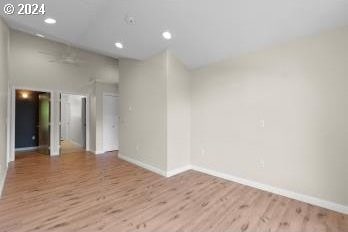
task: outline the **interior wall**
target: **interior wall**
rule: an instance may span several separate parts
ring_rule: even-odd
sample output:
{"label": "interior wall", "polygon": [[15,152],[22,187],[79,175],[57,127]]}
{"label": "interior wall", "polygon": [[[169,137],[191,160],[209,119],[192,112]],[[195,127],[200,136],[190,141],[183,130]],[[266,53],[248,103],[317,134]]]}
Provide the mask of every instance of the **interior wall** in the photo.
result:
{"label": "interior wall", "polygon": [[160,170],[160,174],[167,175],[171,175],[180,169],[187,168],[190,164],[190,73],[182,63],[168,50],[145,61],[139,61],[124,59],[120,59],[120,111],[121,115],[120,136],[120,151],[121,157],[125,157],[142,164],[142,165],[154,167]]}
{"label": "interior wall", "polygon": [[82,97],[80,96],[74,95],[70,95],[69,98],[71,110],[70,111],[70,128],[69,139],[75,143],[79,144],[81,146],[85,145],[84,144],[84,134],[83,136],[84,131],[83,129],[84,123],[82,120],[83,116],[82,115]]}
{"label": "interior wall", "polygon": [[[38,127],[37,127],[39,119],[39,99],[38,92],[26,91],[22,90],[18,90],[16,93],[16,109],[15,120],[16,124],[15,133],[15,149],[22,148],[32,148],[38,146]],[[22,93],[27,93],[27,98],[22,98]]]}
{"label": "interior wall", "polygon": [[120,154],[126,157],[152,166],[162,171],[166,171],[166,85],[166,53],[162,53],[144,61],[138,61],[127,59],[121,59],[119,63],[120,73],[120,138]]}
{"label": "interior wall", "polygon": [[190,165],[190,110],[191,106],[190,104],[191,100],[190,89],[190,74],[186,67],[169,51],[167,51],[167,170],[169,171],[185,167]]}
{"label": "interior wall", "polygon": [[3,185],[5,179],[7,166],[7,106],[8,84],[8,61],[9,39],[9,30],[7,26],[0,17],[0,196],[2,191]]}
{"label": "interior wall", "polygon": [[[96,96],[96,82],[116,83],[111,85],[116,85],[119,77],[117,60],[90,52],[79,49],[73,49],[78,55],[82,62],[81,64],[75,65],[57,62],[52,62],[55,58],[52,54],[59,54],[68,49],[66,45],[41,38],[17,31],[11,30],[10,41],[10,86],[31,88],[37,90],[48,90],[52,91],[52,107],[53,105],[52,115],[59,115],[59,106],[58,101],[60,92],[69,93],[80,95],[89,95],[91,128],[90,129],[90,150],[96,152],[97,139],[95,126],[97,118],[97,106],[93,105],[100,101],[99,96]],[[59,130],[58,119],[54,117],[52,128],[54,136],[53,141],[59,141]],[[59,154],[58,143],[51,146],[55,154]]]}
{"label": "interior wall", "polygon": [[82,63],[76,65],[58,62],[54,62],[55,58],[54,54],[58,55],[69,49],[66,45],[21,32],[11,30],[10,57],[10,79],[11,85],[31,87],[43,89],[58,90],[70,93],[89,93],[91,86],[95,80],[102,81],[106,80],[118,82],[118,71],[117,62],[115,59],[78,49],[73,50],[82,61]]}
{"label": "interior wall", "polygon": [[192,129],[192,164],[208,169],[243,178],[345,205],[348,205],[348,155],[348,123],[348,27],[315,36],[296,40],[285,45],[277,46],[255,53],[213,64],[193,72],[192,83],[192,115],[191,119]]}
{"label": "interior wall", "polygon": [[69,131],[70,111],[69,95],[63,94],[61,96],[61,104],[60,108],[61,120],[60,134],[60,138],[64,140],[69,138]]}

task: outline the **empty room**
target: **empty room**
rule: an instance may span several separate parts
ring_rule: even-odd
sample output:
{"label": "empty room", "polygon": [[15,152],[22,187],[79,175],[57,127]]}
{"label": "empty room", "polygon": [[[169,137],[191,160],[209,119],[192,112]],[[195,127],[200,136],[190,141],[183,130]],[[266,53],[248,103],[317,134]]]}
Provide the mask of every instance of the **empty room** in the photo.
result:
{"label": "empty room", "polygon": [[348,232],[348,0],[128,0],[0,0],[0,232],[134,232]]}

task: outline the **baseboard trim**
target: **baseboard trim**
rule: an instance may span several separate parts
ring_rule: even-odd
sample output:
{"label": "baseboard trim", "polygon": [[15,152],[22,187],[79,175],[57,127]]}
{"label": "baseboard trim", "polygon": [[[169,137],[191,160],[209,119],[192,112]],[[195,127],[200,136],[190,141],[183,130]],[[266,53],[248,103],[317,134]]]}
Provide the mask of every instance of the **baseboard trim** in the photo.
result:
{"label": "baseboard trim", "polygon": [[345,214],[348,214],[348,206],[342,205],[332,202],[318,198],[298,193],[283,189],[264,184],[231,175],[205,168],[194,165],[192,165],[192,169],[199,172],[218,177],[224,179],[242,184],[269,192],[283,196],[300,201],[328,209]]}
{"label": "baseboard trim", "polygon": [[189,165],[169,171],[164,171],[156,167],[123,155],[119,154],[119,158],[126,161],[156,173],[165,177],[171,177],[183,172],[187,171],[192,169],[193,170],[224,179],[235,182],[265,191],[293,199],[310,204],[331,210],[345,214],[348,214],[348,206],[343,205],[329,201],[307,195],[268,185],[242,178],[209,169],[205,168],[195,165]]}
{"label": "baseboard trim", "polygon": [[7,173],[7,167],[5,167],[3,175],[0,180],[0,199],[2,196],[5,184]]}
{"label": "baseboard trim", "polygon": [[15,151],[29,151],[34,150],[40,148],[37,146],[33,146],[35,147],[30,147],[16,148]]}
{"label": "baseboard trim", "polygon": [[192,169],[191,165],[186,165],[188,166],[185,166],[175,169],[168,171],[167,170],[166,177],[171,177],[184,172]]}
{"label": "baseboard trim", "polygon": [[89,151],[93,153],[96,155],[100,155],[106,153],[103,151],[91,151],[93,150]]}
{"label": "baseboard trim", "polygon": [[166,177],[167,175],[166,171],[164,171],[158,168],[153,166],[137,160],[120,154],[118,156],[119,158],[128,162],[136,165],[153,172],[163,176]]}
{"label": "baseboard trim", "polygon": [[83,148],[83,147],[84,146],[79,143],[71,139],[67,139],[67,140],[75,145],[80,147]]}

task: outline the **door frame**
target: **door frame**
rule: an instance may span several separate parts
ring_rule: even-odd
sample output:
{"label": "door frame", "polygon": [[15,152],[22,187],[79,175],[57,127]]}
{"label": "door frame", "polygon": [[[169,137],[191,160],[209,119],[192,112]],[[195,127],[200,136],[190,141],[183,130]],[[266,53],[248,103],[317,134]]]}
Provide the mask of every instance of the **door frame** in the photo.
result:
{"label": "door frame", "polygon": [[83,94],[71,92],[63,91],[59,91],[58,102],[58,113],[57,117],[58,125],[57,135],[58,141],[58,149],[59,155],[61,155],[60,148],[60,142],[61,130],[60,132],[61,126],[61,95],[71,95],[80,96],[86,98],[86,126],[85,145],[86,143],[85,149],[86,151],[90,151],[90,99],[89,94]]}
{"label": "door frame", "polygon": [[[105,92],[103,93],[102,104],[102,116],[103,120],[102,125],[102,149],[104,154],[106,151],[104,144],[104,97],[106,96],[110,96],[119,98],[120,97],[119,94],[114,93],[110,92]],[[119,131],[120,125],[118,125],[118,135],[119,135]],[[118,124],[120,124],[120,120],[118,120]],[[118,137],[118,143],[119,145],[119,136]],[[118,150],[119,150],[119,146],[118,145]],[[120,115],[119,116],[120,118]]]}
{"label": "door frame", "polygon": [[12,86],[11,89],[11,98],[9,102],[10,102],[10,117],[8,121],[8,124],[10,129],[10,133],[9,150],[8,162],[16,160],[15,159],[15,129],[16,103],[16,91],[19,90],[27,90],[37,92],[42,92],[49,93],[50,95],[50,156],[54,156],[54,150],[53,152],[52,146],[54,143],[54,131],[52,127],[54,123],[54,93],[52,90],[36,88],[20,86]]}
{"label": "door frame", "polygon": [[82,96],[86,97],[86,151],[90,151],[90,95],[85,93],[73,92],[66,92],[58,90],[40,88],[16,85],[9,85],[8,108],[8,118],[7,123],[9,138],[8,136],[7,163],[15,160],[15,114],[16,110],[15,105],[16,101],[16,90],[21,90],[21,89],[40,92],[45,92],[50,93],[50,102],[51,100],[50,109],[50,148],[50,156],[55,156],[60,155],[59,150],[59,139],[60,141],[59,132],[59,116],[60,112],[59,105],[59,94],[69,94]]}

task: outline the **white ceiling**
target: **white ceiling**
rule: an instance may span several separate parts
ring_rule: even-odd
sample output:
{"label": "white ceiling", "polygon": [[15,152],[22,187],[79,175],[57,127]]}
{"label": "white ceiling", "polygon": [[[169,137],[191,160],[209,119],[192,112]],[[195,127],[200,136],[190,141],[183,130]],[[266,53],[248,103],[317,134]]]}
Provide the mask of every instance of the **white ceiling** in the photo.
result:
{"label": "white ceiling", "polygon": [[[51,39],[67,43],[117,58],[124,57],[139,59],[144,59],[167,48],[171,49],[188,67],[195,68],[229,57],[234,57],[241,54],[257,50],[275,43],[281,43],[291,39],[316,33],[320,31],[348,24],[348,0],[0,0],[1,14],[12,28],[32,33],[42,33]],[[46,16],[5,16],[2,9],[6,2],[16,4],[23,3],[46,3]],[[165,41],[160,34],[167,29],[173,33],[174,38],[170,41]],[[136,25],[129,25],[124,22],[126,15],[133,16],[136,21]],[[43,22],[46,17],[54,17],[58,23],[54,25],[48,25]],[[117,41],[122,41],[125,47],[122,51],[118,49],[113,45]]]}

